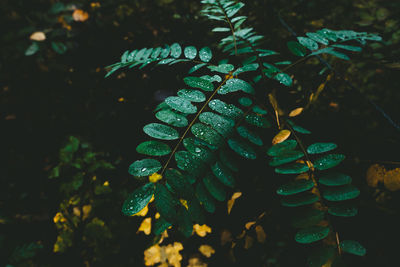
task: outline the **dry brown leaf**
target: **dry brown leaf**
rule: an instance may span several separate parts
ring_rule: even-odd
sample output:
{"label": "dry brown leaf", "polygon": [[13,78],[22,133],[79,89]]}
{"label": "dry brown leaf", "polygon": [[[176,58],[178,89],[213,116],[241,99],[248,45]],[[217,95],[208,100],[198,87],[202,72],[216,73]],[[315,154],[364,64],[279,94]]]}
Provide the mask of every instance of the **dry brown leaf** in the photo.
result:
{"label": "dry brown leaf", "polygon": [[76,11],[75,9],[72,15],[74,21],[82,22],[86,21],[89,17],[89,14],[87,12],[80,9],[76,9]]}
{"label": "dry brown leaf", "polygon": [[46,36],[44,32],[35,32],[30,35],[30,40],[37,41],[42,41],[46,40]]}
{"label": "dry brown leaf", "polygon": [[246,234],[244,248],[247,249],[251,248],[254,242],[254,240],[251,236],[247,235]]}
{"label": "dry brown leaf", "polygon": [[206,224],[202,225],[196,224],[194,226],[193,224],[193,229],[196,233],[197,235],[201,237],[204,237],[208,234],[206,233],[211,233],[212,231],[212,229],[208,226]]}
{"label": "dry brown leaf", "polygon": [[204,255],[204,256],[208,258],[212,256],[215,252],[215,250],[209,245],[201,245],[199,248],[199,252]]}
{"label": "dry brown leaf", "polygon": [[257,222],[253,221],[252,222],[248,222],[245,224],[245,228],[248,230]]}
{"label": "dry brown leaf", "polygon": [[400,168],[397,168],[386,172],[384,176],[384,184],[387,189],[391,191],[395,191],[400,190]]}
{"label": "dry brown leaf", "polygon": [[262,226],[261,225],[257,225],[255,228],[256,233],[258,242],[260,243],[264,243],[266,239],[266,234]]}
{"label": "dry brown leaf", "polygon": [[240,192],[235,192],[232,196],[230,200],[228,200],[227,205],[227,211],[229,215],[231,211],[236,199],[240,197],[243,194]]}
{"label": "dry brown leaf", "polygon": [[294,117],[300,115],[304,109],[303,107],[298,107],[300,108],[297,108],[293,110],[289,113],[289,117]]}
{"label": "dry brown leaf", "polygon": [[368,186],[373,187],[377,187],[378,183],[383,182],[386,171],[385,167],[378,164],[372,164],[368,169],[366,174],[366,178]]}
{"label": "dry brown leaf", "polygon": [[273,138],[272,143],[274,145],[280,143],[284,141],[290,136],[291,132],[288,130],[282,130]]}
{"label": "dry brown leaf", "polygon": [[232,236],[231,232],[227,230],[223,230],[221,233],[221,244],[222,246],[232,241]]}
{"label": "dry brown leaf", "polygon": [[137,232],[143,232],[147,235],[149,235],[151,232],[151,217],[147,217],[149,218],[145,218],[142,222]]}

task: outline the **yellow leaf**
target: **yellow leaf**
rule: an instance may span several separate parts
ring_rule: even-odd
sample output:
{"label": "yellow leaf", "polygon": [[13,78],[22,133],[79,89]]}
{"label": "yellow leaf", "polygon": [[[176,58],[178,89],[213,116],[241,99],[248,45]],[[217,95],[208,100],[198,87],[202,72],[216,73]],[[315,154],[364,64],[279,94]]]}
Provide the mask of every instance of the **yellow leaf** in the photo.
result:
{"label": "yellow leaf", "polygon": [[266,234],[262,226],[261,225],[257,225],[255,228],[256,233],[258,242],[260,243],[264,243],[266,239]]}
{"label": "yellow leaf", "polygon": [[395,191],[400,190],[400,168],[398,168],[391,170],[386,172],[386,173],[384,176],[384,184],[387,189],[391,191]]}
{"label": "yellow leaf", "polygon": [[75,9],[72,15],[74,21],[82,22],[86,21],[89,17],[89,14],[86,12],[80,9],[76,9],[76,11]]}
{"label": "yellow leaf", "polygon": [[251,236],[247,235],[246,234],[244,248],[247,249],[251,248],[254,242],[254,240]]}
{"label": "yellow leaf", "polygon": [[199,248],[199,252],[204,255],[204,256],[208,258],[212,256],[215,252],[215,250],[209,245],[201,245]]}
{"label": "yellow leaf", "polygon": [[382,166],[378,164],[374,164],[369,167],[366,174],[366,178],[368,186],[373,187],[377,187],[378,183],[383,182],[386,171],[386,169]]}
{"label": "yellow leaf", "polygon": [[190,264],[186,267],[205,267],[209,266],[207,264],[202,262],[201,259],[200,259],[196,257],[192,258],[190,258],[188,263]]}
{"label": "yellow leaf", "polygon": [[84,205],[82,208],[83,215],[82,219],[85,220],[87,218],[88,218],[89,215],[91,211],[92,207],[91,205]]}
{"label": "yellow leaf", "polygon": [[300,107],[298,108],[297,108],[293,110],[289,113],[289,117],[293,117],[297,116],[301,114],[304,108]]}
{"label": "yellow leaf", "polygon": [[155,215],[155,219],[159,219],[160,218],[160,214],[157,212]]}
{"label": "yellow leaf", "polygon": [[105,187],[109,186],[109,182],[107,181],[106,180],[103,184],[103,186],[107,186]]}
{"label": "yellow leaf", "polygon": [[73,214],[78,217],[82,216],[81,215],[81,210],[77,207],[73,207]]}
{"label": "yellow leaf", "polygon": [[44,32],[35,32],[30,35],[30,40],[37,41],[42,41],[46,40],[46,36]]}
{"label": "yellow leaf", "polygon": [[144,257],[145,265],[148,266],[152,266],[156,264],[161,262],[161,247],[157,244],[156,244],[144,251]]}
{"label": "yellow leaf", "polygon": [[274,145],[280,143],[284,141],[290,136],[291,132],[288,130],[282,130],[273,138],[272,143]]}
{"label": "yellow leaf", "polygon": [[59,211],[55,216],[54,215],[53,221],[55,224],[59,222],[63,216]]}
{"label": "yellow leaf", "polygon": [[236,199],[240,197],[243,194],[240,192],[235,192],[232,196],[230,200],[228,200],[227,205],[227,211],[229,215],[231,211]]}
{"label": "yellow leaf", "polygon": [[180,199],[181,204],[188,210],[188,207],[187,200],[183,199]]}
{"label": "yellow leaf", "polygon": [[135,214],[131,215],[132,216],[139,216],[143,217],[147,215],[149,208],[148,210],[148,205],[146,205],[142,210]]}
{"label": "yellow leaf", "polygon": [[253,221],[252,222],[248,222],[245,224],[245,228],[248,230],[257,222]]}
{"label": "yellow leaf", "polygon": [[98,2],[91,2],[90,5],[92,8],[98,8],[102,5]]}
{"label": "yellow leaf", "polygon": [[201,237],[204,237],[208,234],[206,233],[211,233],[212,231],[212,229],[208,226],[205,224],[200,226],[199,224],[195,224],[194,226],[193,224],[193,230],[195,231],[197,235]]}
{"label": "yellow leaf", "polygon": [[160,180],[162,179],[162,175],[161,175],[157,173],[153,173],[153,174],[149,176],[149,182],[155,183]]}
{"label": "yellow leaf", "polygon": [[173,266],[175,267],[179,267],[181,266],[180,262],[182,259],[182,255],[178,252],[181,250],[183,250],[183,246],[182,244],[178,242],[174,242],[174,245],[170,244],[165,248],[165,252],[167,256],[168,263]]}
{"label": "yellow leaf", "polygon": [[143,232],[147,235],[149,235],[151,232],[151,219],[153,218],[149,217],[147,218],[145,218],[142,222],[137,232]]}

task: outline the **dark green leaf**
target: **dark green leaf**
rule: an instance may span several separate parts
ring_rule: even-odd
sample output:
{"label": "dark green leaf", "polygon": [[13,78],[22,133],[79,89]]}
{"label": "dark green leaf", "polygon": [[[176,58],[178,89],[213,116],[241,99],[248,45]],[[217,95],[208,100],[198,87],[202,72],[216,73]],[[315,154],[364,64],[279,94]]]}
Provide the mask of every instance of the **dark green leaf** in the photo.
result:
{"label": "dark green leaf", "polygon": [[253,94],[254,94],[254,89],[250,84],[245,81],[239,79],[233,78],[231,79],[229,79],[218,91],[219,94],[225,94],[238,91],[242,91],[246,93]]}
{"label": "dark green leaf", "polygon": [[315,209],[309,207],[305,207],[303,208],[299,208],[297,212],[295,217],[292,219],[292,223],[293,227],[299,228],[303,228],[312,226],[316,225],[321,222],[324,218],[325,213],[323,211]]}
{"label": "dark green leaf", "polygon": [[306,244],[315,242],[323,239],[327,237],[330,231],[328,227],[320,226],[313,226],[313,227],[302,229],[297,232],[295,236],[295,240],[299,243]]}
{"label": "dark green leaf", "polygon": [[279,167],[275,168],[275,172],[277,173],[284,174],[298,174],[303,173],[309,170],[309,168],[307,165],[299,163],[294,163],[283,167]]}
{"label": "dark green leaf", "polygon": [[344,240],[340,242],[340,248],[345,252],[359,256],[363,256],[366,254],[366,250],[359,242],[352,240]]}
{"label": "dark green leaf", "polygon": [[235,120],[239,118],[243,113],[243,111],[232,104],[228,104],[218,99],[215,99],[209,102],[209,107],[213,110],[229,118],[231,118]]}
{"label": "dark green leaf", "polygon": [[200,49],[199,54],[200,60],[204,62],[209,62],[212,58],[212,53],[210,48],[208,47],[202,47],[204,48]]}
{"label": "dark green leaf", "polygon": [[226,193],[224,187],[214,176],[210,174],[203,178],[203,182],[205,187],[208,191],[216,200],[220,201],[224,201],[226,197]]}
{"label": "dark green leaf", "polygon": [[279,155],[287,153],[287,152],[292,150],[297,146],[297,142],[294,140],[288,139],[280,143],[276,144],[269,149],[268,148],[267,154],[270,156],[279,156]]}
{"label": "dark green leaf", "polygon": [[182,49],[180,45],[177,43],[173,43],[175,44],[172,44],[170,48],[171,50],[171,56],[175,58],[179,58],[182,53]]}
{"label": "dark green leaf", "polygon": [[309,49],[310,50],[314,50],[318,49],[318,45],[314,40],[304,37],[297,37],[298,40],[300,44]]}
{"label": "dark green leaf", "polygon": [[306,33],[307,37],[308,37],[313,40],[324,45],[328,45],[329,43],[328,39],[324,38],[324,36],[317,33]]}
{"label": "dark green leaf", "polygon": [[280,154],[278,156],[274,157],[272,161],[270,161],[269,165],[275,167],[284,164],[289,163],[293,161],[297,160],[303,157],[304,156],[303,152],[294,150],[290,150]]}
{"label": "dark green leaf", "polygon": [[168,155],[171,151],[170,147],[168,145],[158,141],[145,141],[137,146],[136,150],[137,152],[145,155],[154,156],[161,156]]}
{"label": "dark green leaf", "polygon": [[155,235],[159,235],[163,233],[168,227],[172,226],[172,224],[168,222],[162,217],[160,217],[160,218],[156,220],[153,226],[153,231]]}
{"label": "dark green leaf", "polygon": [[271,127],[271,125],[265,117],[263,116],[258,115],[254,113],[247,114],[245,119],[249,124],[262,128],[267,128]]}
{"label": "dark green leaf", "polygon": [[329,207],[328,212],[330,214],[335,216],[344,217],[351,217],[357,215],[358,211],[357,208],[351,206],[345,205],[337,205],[339,206],[335,206]]}
{"label": "dark green leaf", "polygon": [[341,154],[330,154],[323,156],[315,160],[313,164],[316,169],[321,170],[325,170],[336,166],[342,162],[345,158],[345,156]]}
{"label": "dark green leaf", "polygon": [[231,64],[221,64],[217,66],[208,66],[208,68],[212,71],[221,73],[225,74],[229,74],[230,72],[234,70],[234,66]]}
{"label": "dark green leaf", "polygon": [[131,175],[138,177],[142,177],[151,175],[151,174],[155,173],[162,168],[161,164],[158,160],[152,159],[145,159],[141,160],[138,160],[131,164],[128,171]]}
{"label": "dark green leaf", "polygon": [[276,192],[278,193],[276,194],[287,196],[287,195],[291,195],[299,193],[304,192],[313,188],[314,186],[314,182],[311,180],[299,179],[301,180],[298,180],[292,181],[279,187]]}
{"label": "dark green leaf", "polygon": [[191,132],[198,138],[206,142],[211,145],[219,147],[222,144],[223,140],[222,136],[218,134],[215,130],[201,123],[195,123],[191,128]]}
{"label": "dark green leaf", "polygon": [[157,123],[151,123],[143,127],[143,131],[148,135],[151,137],[158,139],[165,140],[174,140],[179,138],[179,135],[177,131],[169,126]]}
{"label": "dark green leaf", "polygon": [[327,200],[332,201],[342,201],[346,200],[353,199],[359,196],[360,192],[358,188],[352,185],[346,185],[344,186],[331,188],[327,188],[323,193],[323,197]]}
{"label": "dark green leaf", "polygon": [[361,47],[346,45],[336,44],[331,46],[334,47],[344,49],[350,51],[357,52],[361,52],[362,50],[362,48]]}
{"label": "dark green leaf", "polygon": [[317,202],[319,199],[317,195],[309,193],[305,194],[298,195],[285,197],[281,200],[281,204],[286,207],[298,207],[308,205]]}
{"label": "dark green leaf", "polygon": [[294,41],[289,41],[287,44],[287,45],[289,49],[294,55],[303,57],[304,56],[307,54],[307,51],[305,47],[299,43]]}
{"label": "dark green leaf", "polygon": [[187,89],[183,89],[178,91],[178,96],[192,102],[204,102],[206,99],[206,97],[201,91],[197,90]]}
{"label": "dark green leaf", "polygon": [[219,180],[221,182],[225,185],[233,188],[235,185],[235,181],[233,175],[229,169],[220,162],[218,160],[211,168],[213,173]]}
{"label": "dark green leaf", "polygon": [[182,113],[189,114],[193,114],[197,112],[197,107],[193,105],[192,105],[190,101],[184,98],[180,97],[171,96],[165,99],[165,103],[173,109],[178,111]]}
{"label": "dark green leaf", "polygon": [[291,86],[292,84],[292,79],[288,74],[284,73],[278,73],[278,74],[274,76],[274,79],[278,81],[284,85],[287,86]]}
{"label": "dark green leaf", "polygon": [[234,158],[233,158],[231,154],[230,154],[226,151],[222,149],[220,149],[219,157],[222,163],[226,166],[231,170],[235,172],[236,172],[239,170],[237,166],[238,166],[238,164]]}
{"label": "dark green leaf", "polygon": [[199,119],[202,122],[210,126],[214,129],[220,134],[224,136],[226,136],[231,133],[234,125],[235,125],[234,121],[228,118],[224,117],[212,112],[204,112],[200,114]]}
{"label": "dark green leaf", "polygon": [[193,225],[191,220],[190,215],[186,208],[184,206],[180,206],[178,212],[178,228],[181,233],[187,238],[191,236],[193,231]]}
{"label": "dark green leaf", "polygon": [[164,185],[160,183],[156,183],[155,198],[155,205],[160,215],[170,222],[175,222],[177,218],[177,215],[175,207],[177,200],[174,199],[172,195]]}
{"label": "dark green leaf", "polygon": [[123,204],[122,211],[124,215],[130,216],[137,213],[143,209],[150,201],[154,193],[155,189],[155,187],[153,183],[149,183],[137,189],[132,193],[130,194]]}
{"label": "dark green leaf", "polygon": [[256,132],[250,130],[244,126],[238,126],[236,129],[239,135],[244,138],[250,141],[250,142],[259,146],[261,146],[263,145],[263,141],[262,140]]}
{"label": "dark green leaf", "polygon": [[54,51],[59,54],[63,54],[66,53],[67,49],[68,49],[66,45],[64,43],[60,42],[51,42],[51,46]]}
{"label": "dark green leaf", "polygon": [[202,63],[198,64],[192,67],[188,72],[190,74],[194,72],[207,65],[206,63]]}
{"label": "dark green leaf", "polygon": [[254,63],[252,64],[248,64],[235,70],[235,72],[231,75],[236,76],[239,74],[246,72],[252,71],[256,71],[258,69],[259,65],[258,63]]}
{"label": "dark green leaf", "polygon": [[39,50],[39,46],[37,42],[33,42],[26,50],[25,52],[25,56],[29,56],[33,55]]}
{"label": "dark green leaf", "polygon": [[206,189],[203,184],[204,183],[198,183],[196,187],[196,194],[199,200],[207,212],[214,213],[216,207],[213,199],[209,192]]}
{"label": "dark green leaf", "polygon": [[320,183],[327,186],[339,186],[349,184],[352,182],[352,178],[350,176],[340,173],[332,173],[323,176],[319,179],[319,183]]}
{"label": "dark green leaf", "polygon": [[156,118],[170,125],[177,127],[184,127],[188,125],[188,121],[186,117],[180,114],[178,114],[168,109],[166,110],[161,110],[155,114]]}
{"label": "dark green leaf", "polygon": [[257,156],[255,150],[247,143],[241,140],[237,139],[229,139],[228,142],[229,147],[238,154],[243,157],[250,159],[256,159]]}
{"label": "dark green leaf", "polygon": [[195,196],[189,200],[188,201],[188,210],[191,220],[195,223],[197,223],[201,225],[205,224],[205,217],[199,201]]}
{"label": "dark green leaf", "polygon": [[314,154],[323,153],[333,150],[338,147],[337,146],[337,145],[333,143],[314,143],[307,148],[307,152],[310,154]]}
{"label": "dark green leaf", "polygon": [[186,77],[185,76],[184,81],[187,85],[192,87],[201,89],[205,91],[212,91],[214,90],[214,86],[213,85],[210,81],[197,77]]}
{"label": "dark green leaf", "polygon": [[240,97],[242,98],[239,98],[238,102],[242,105],[246,107],[248,107],[252,105],[253,101],[249,98],[245,97]]}
{"label": "dark green leaf", "polygon": [[209,163],[211,163],[215,158],[214,154],[206,147],[196,142],[196,138],[191,137],[183,139],[183,143],[184,147],[191,153],[203,161]]}
{"label": "dark green leaf", "polygon": [[204,163],[201,161],[194,155],[186,151],[179,151],[175,153],[175,159],[177,163],[178,168],[185,171],[189,172],[194,175],[197,176],[201,174],[205,168]]}
{"label": "dark green leaf", "polygon": [[192,187],[186,177],[184,176],[178,171],[174,169],[167,169],[165,172],[165,177],[167,181],[168,184],[176,194],[184,198],[185,199],[190,199],[194,196],[194,192]]}
{"label": "dark green leaf", "polygon": [[185,57],[189,59],[194,59],[197,55],[197,49],[193,46],[187,46],[189,47],[185,47],[184,52]]}

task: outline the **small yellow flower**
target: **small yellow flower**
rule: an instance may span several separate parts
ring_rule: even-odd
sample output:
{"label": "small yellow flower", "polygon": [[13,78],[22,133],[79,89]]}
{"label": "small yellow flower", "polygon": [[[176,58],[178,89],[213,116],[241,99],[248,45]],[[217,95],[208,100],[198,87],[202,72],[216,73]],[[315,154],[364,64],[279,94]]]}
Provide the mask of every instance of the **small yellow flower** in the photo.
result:
{"label": "small yellow flower", "polygon": [[149,182],[154,183],[155,183],[160,180],[162,179],[162,175],[161,175],[157,173],[153,173],[153,174],[149,176]]}

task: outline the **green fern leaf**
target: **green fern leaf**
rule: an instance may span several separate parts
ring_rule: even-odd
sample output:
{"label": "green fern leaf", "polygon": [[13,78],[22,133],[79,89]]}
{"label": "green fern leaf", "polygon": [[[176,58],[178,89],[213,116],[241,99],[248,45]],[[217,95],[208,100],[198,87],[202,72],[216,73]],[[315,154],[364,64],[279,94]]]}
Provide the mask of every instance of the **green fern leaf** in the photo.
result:
{"label": "green fern leaf", "polygon": [[291,151],[288,151],[279,155],[279,156],[274,157],[272,161],[270,161],[269,165],[274,167],[277,166],[288,163],[292,162],[301,158],[304,156],[303,152],[294,150],[289,150]]}
{"label": "green fern leaf", "polygon": [[323,197],[327,200],[332,201],[342,201],[346,200],[353,199],[359,196],[360,192],[358,188],[352,185],[347,185],[339,187],[331,188],[326,189],[323,193]]}
{"label": "green fern leaf", "polygon": [[165,220],[172,223],[176,221],[177,217],[177,213],[175,207],[175,206],[178,201],[177,201],[163,184],[158,183],[156,184],[155,197],[155,205],[157,209],[161,216],[165,218]]}
{"label": "green fern leaf", "polygon": [[210,48],[208,47],[204,47],[200,49],[199,53],[199,57],[201,61],[205,62],[209,62],[212,58],[212,52]]}
{"label": "green fern leaf", "polygon": [[184,81],[187,85],[192,87],[201,89],[205,91],[213,91],[214,89],[214,87],[212,83],[211,82],[201,78],[197,77],[188,77],[184,78]]}
{"label": "green fern leaf", "polygon": [[308,227],[313,226],[321,222],[324,218],[325,213],[323,211],[307,207],[303,208],[299,208],[299,209],[296,214],[291,221],[291,223],[294,227],[299,228],[304,228]]}
{"label": "green fern leaf", "polygon": [[179,138],[179,135],[177,131],[169,126],[157,123],[151,123],[143,127],[143,131],[148,135],[151,137],[158,139],[165,140],[174,140]]}
{"label": "green fern leaf", "polygon": [[207,212],[214,213],[216,208],[215,203],[212,196],[211,195],[206,189],[203,184],[204,183],[198,183],[196,187],[196,194],[199,200]]}
{"label": "green fern leaf", "polygon": [[325,170],[336,166],[342,162],[345,158],[345,156],[341,154],[329,154],[316,159],[313,164],[315,168],[319,170]]}
{"label": "green fern leaf", "polygon": [[137,213],[143,209],[150,201],[154,193],[155,189],[155,187],[153,183],[147,183],[141,187],[137,188],[134,192],[130,194],[126,200],[124,202],[122,208],[122,213],[128,216],[130,216]]}
{"label": "green fern leaf", "polygon": [[136,149],[137,152],[145,155],[154,156],[161,156],[168,155],[171,151],[170,147],[168,145],[158,141],[147,141],[138,145]]}
{"label": "green fern leaf", "polygon": [[232,104],[228,104],[218,99],[214,99],[209,102],[209,107],[213,110],[227,117],[235,120],[242,116],[243,115],[243,111]]}
{"label": "green fern leaf", "polygon": [[138,160],[131,164],[128,171],[129,173],[130,174],[136,177],[141,177],[148,176],[156,172],[162,168],[161,164],[158,160],[152,159],[145,159],[141,160]]}
{"label": "green fern leaf", "polygon": [[167,109],[168,110],[162,110],[158,111],[155,115],[157,119],[170,125],[177,127],[185,127],[188,125],[188,121],[186,117],[180,114],[176,113],[171,110]]}
{"label": "green fern leaf", "polygon": [[165,99],[165,103],[173,109],[179,112],[186,114],[193,114],[197,112],[197,107],[192,104],[191,103],[190,101],[184,98],[180,97],[171,96]]}
{"label": "green fern leaf", "polygon": [[191,132],[199,139],[204,141],[209,144],[213,146],[219,147],[223,142],[223,140],[222,136],[217,133],[214,129],[201,123],[195,123],[191,128]]}
{"label": "green fern leaf", "polygon": [[313,40],[309,38],[303,37],[297,37],[299,43],[310,50],[314,50],[318,49],[318,44]]}
{"label": "green fern leaf", "polygon": [[254,94],[254,88],[248,83],[247,82],[240,79],[232,78],[234,79],[229,79],[220,89],[218,92],[220,94],[226,94],[238,91],[242,91],[246,93],[253,94]]}
{"label": "green fern leaf", "polygon": [[180,45],[177,43],[175,43],[171,45],[170,50],[171,51],[170,54],[173,58],[178,58],[180,57],[182,53],[182,49]]}
{"label": "green fern leaf", "polygon": [[299,43],[294,41],[289,41],[287,44],[287,45],[289,49],[294,55],[303,57],[304,56],[307,54],[307,51],[305,47]]}
{"label": "green fern leaf", "polygon": [[194,196],[194,192],[192,187],[191,185],[185,176],[184,176],[178,171],[174,169],[169,169],[165,171],[165,177],[168,184],[172,189],[174,193],[175,193],[179,196],[185,199],[190,199]]}
{"label": "green fern leaf", "polygon": [[218,160],[211,168],[213,173],[218,179],[220,182],[229,187],[232,187],[232,189],[235,185],[235,181],[233,175],[229,169],[220,162]]}
{"label": "green fern leaf", "polygon": [[330,214],[335,216],[344,217],[351,217],[357,215],[358,211],[357,208],[351,206],[345,205],[341,205],[339,206],[335,206],[329,207],[328,212]]}
{"label": "green fern leaf", "polygon": [[332,173],[323,176],[319,179],[319,183],[320,183],[327,186],[339,186],[349,184],[352,182],[352,178],[350,176],[340,173]]}
{"label": "green fern leaf", "polygon": [[307,153],[312,154],[324,153],[335,149],[337,148],[337,145],[333,143],[315,143],[311,145],[307,148]]}
{"label": "green fern leaf", "polygon": [[198,142],[197,143],[194,137],[184,138],[183,143],[184,147],[191,153],[199,159],[203,161],[203,162],[210,163],[214,161],[215,161],[215,156],[213,152],[212,152],[206,147],[202,145]]}
{"label": "green fern leaf", "polygon": [[197,55],[197,51],[196,47],[192,46],[187,46],[189,47],[185,47],[184,52],[185,57],[189,59],[193,59],[196,58]]}
{"label": "green fern leaf", "polygon": [[158,218],[153,225],[153,232],[155,235],[159,235],[163,233],[168,227],[172,226],[172,224],[168,222],[162,217]]}
{"label": "green fern leaf", "polygon": [[256,145],[261,146],[263,145],[263,141],[262,140],[256,132],[248,129],[247,127],[243,126],[238,126],[236,129],[239,135],[244,138],[248,140],[252,143]]}
{"label": "green fern leaf", "polygon": [[246,115],[245,119],[247,123],[248,123],[255,126],[262,128],[270,128],[271,126],[271,125],[265,117],[257,115],[258,114],[251,113],[247,115]]}
{"label": "green fern leaf", "polygon": [[303,173],[309,170],[309,168],[307,165],[299,163],[295,163],[288,165],[289,166],[275,168],[275,172],[277,173],[284,174],[298,174]]}
{"label": "green fern leaf", "polygon": [[345,252],[359,256],[363,256],[366,254],[366,250],[359,242],[352,240],[344,240],[340,242],[340,248]]}
{"label": "green fern leaf", "polygon": [[211,112],[205,112],[200,114],[199,119],[201,122],[210,126],[223,136],[225,136],[229,135],[232,131],[235,124],[233,120],[219,115],[215,113]]}
{"label": "green fern leaf", "polygon": [[255,150],[247,143],[242,140],[236,139],[229,139],[228,142],[229,147],[238,154],[243,157],[250,159],[256,159],[257,156]]}
{"label": "green fern leaf", "polygon": [[206,100],[206,96],[200,91],[198,90],[186,89],[182,89],[177,92],[177,95],[182,98],[192,102],[203,102]]}
{"label": "green fern leaf", "polygon": [[314,187],[314,182],[311,180],[306,180],[302,179],[300,180],[296,180],[280,186],[277,190],[277,194],[285,196],[291,195],[307,191],[312,188]]}
{"label": "green fern leaf", "polygon": [[216,200],[220,201],[224,201],[226,198],[226,192],[222,184],[218,181],[216,179],[213,175],[209,174],[203,178],[203,182],[205,187],[208,191]]}
{"label": "green fern leaf", "polygon": [[330,231],[328,227],[318,226],[302,229],[297,232],[295,236],[295,240],[299,243],[306,244],[315,242],[323,239],[327,237]]}
{"label": "green fern leaf", "polygon": [[307,194],[296,195],[287,197],[285,197],[281,200],[281,204],[286,207],[299,207],[311,204],[317,202],[319,199],[317,195],[311,193],[307,193]]}
{"label": "green fern leaf", "polygon": [[297,144],[296,140],[288,139],[284,141],[275,145],[268,149],[267,154],[270,156],[279,156],[279,155],[287,153],[289,151],[293,150],[297,145]]}

